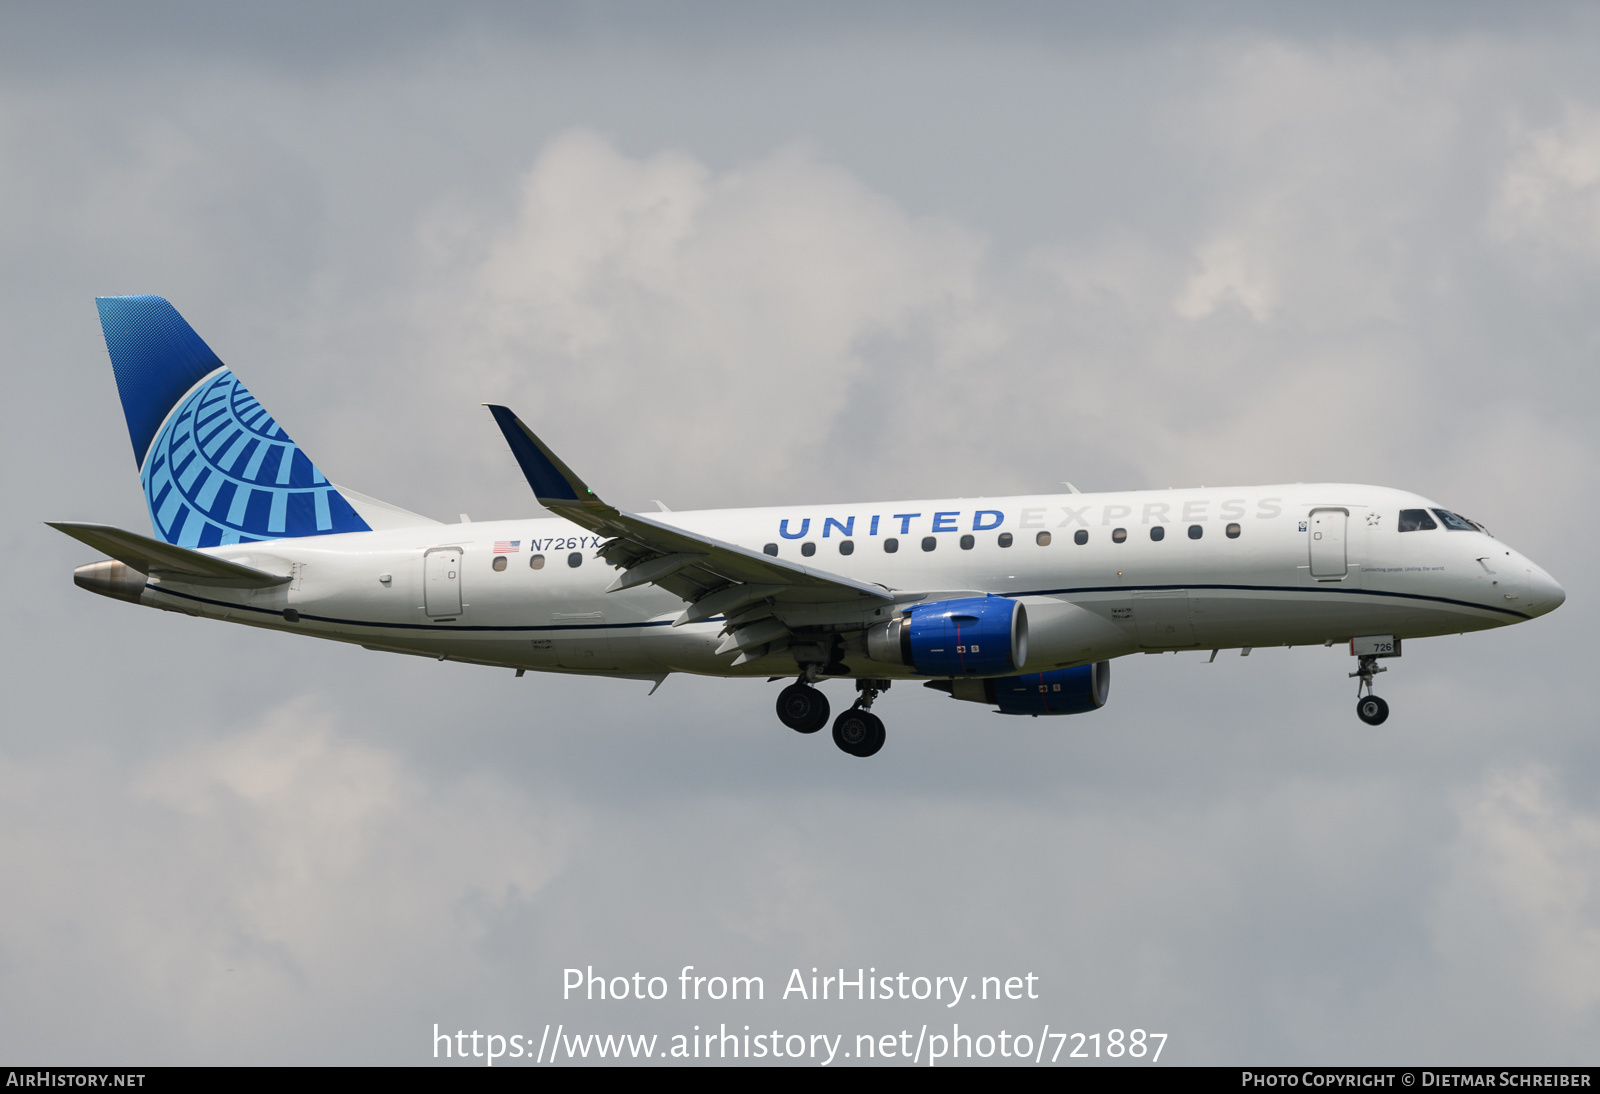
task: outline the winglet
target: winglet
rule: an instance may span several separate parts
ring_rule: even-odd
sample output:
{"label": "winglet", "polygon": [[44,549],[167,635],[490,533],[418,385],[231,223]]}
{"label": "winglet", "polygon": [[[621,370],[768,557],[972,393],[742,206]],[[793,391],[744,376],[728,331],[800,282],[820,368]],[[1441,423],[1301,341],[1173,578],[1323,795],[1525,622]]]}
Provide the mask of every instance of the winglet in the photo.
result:
{"label": "winglet", "polygon": [[595,508],[608,508],[566,464],[558,457],[508,408],[494,404],[483,404],[491,411],[540,504],[553,509],[576,506]]}

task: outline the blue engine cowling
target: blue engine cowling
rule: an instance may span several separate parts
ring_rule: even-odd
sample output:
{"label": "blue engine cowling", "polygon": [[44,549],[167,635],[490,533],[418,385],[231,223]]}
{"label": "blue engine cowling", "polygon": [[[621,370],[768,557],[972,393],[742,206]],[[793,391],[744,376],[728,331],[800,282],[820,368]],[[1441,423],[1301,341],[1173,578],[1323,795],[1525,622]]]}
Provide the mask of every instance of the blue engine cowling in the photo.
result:
{"label": "blue engine cowling", "polygon": [[950,693],[954,698],[997,706],[1000,713],[1016,715],[1062,715],[1088,712],[1104,706],[1109,694],[1110,662],[1103,662],[1052,671],[979,680],[960,679],[929,681],[926,686]]}
{"label": "blue engine cowling", "polygon": [[1027,614],[1024,605],[1005,597],[989,596],[938,601],[914,606],[869,633],[868,642],[874,660],[910,665],[919,675],[955,677],[991,676],[1014,671],[1027,663]]}

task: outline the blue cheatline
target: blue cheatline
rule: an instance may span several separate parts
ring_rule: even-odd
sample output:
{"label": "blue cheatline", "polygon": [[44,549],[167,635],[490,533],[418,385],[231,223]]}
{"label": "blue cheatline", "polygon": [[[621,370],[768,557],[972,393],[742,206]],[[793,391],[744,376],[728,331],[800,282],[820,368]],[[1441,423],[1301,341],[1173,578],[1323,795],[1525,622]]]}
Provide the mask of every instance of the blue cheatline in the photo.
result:
{"label": "blue cheatline", "polygon": [[268,539],[371,530],[359,515],[165,299],[152,296],[97,298],[103,325],[154,528],[168,542],[189,548]]}

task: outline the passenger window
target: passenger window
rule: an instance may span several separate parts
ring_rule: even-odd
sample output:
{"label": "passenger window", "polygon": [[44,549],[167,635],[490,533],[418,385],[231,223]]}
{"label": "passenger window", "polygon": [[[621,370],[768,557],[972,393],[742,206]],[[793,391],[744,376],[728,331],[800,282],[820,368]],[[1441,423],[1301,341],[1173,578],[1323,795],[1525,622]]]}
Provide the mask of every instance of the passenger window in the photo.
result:
{"label": "passenger window", "polygon": [[890,537],[884,540],[883,547],[885,553],[897,553],[899,544],[898,539]]}
{"label": "passenger window", "polygon": [[1419,530],[1431,530],[1438,527],[1425,509],[1408,509],[1400,511],[1398,525],[1398,531],[1403,532],[1409,532]]}
{"label": "passenger window", "polygon": [[577,568],[581,566],[583,561],[583,556],[581,552],[571,552],[568,557],[568,565],[572,568]]}
{"label": "passenger window", "polygon": [[1225,533],[1226,537],[1232,539],[1238,539],[1241,533],[1241,526],[1237,523],[1231,523],[1226,526]]}
{"label": "passenger window", "polygon": [[1049,546],[1052,541],[1052,536],[1050,532],[1046,531],[1042,531],[1036,534],[1036,544],[1040,546]]}
{"label": "passenger window", "polygon": [[1163,526],[1159,525],[1155,525],[1150,530],[1150,540],[1158,542],[1164,539],[1165,531]]}
{"label": "passenger window", "polygon": [[1004,532],[999,534],[997,541],[1000,548],[1008,548],[1012,546],[1014,541],[1012,533]]}
{"label": "passenger window", "polygon": [[852,540],[842,540],[839,545],[839,553],[842,555],[849,555],[853,554],[854,548],[854,544]]}
{"label": "passenger window", "polygon": [[508,564],[508,560],[503,554],[494,558],[492,564],[492,569],[496,572],[502,572],[506,570]]}
{"label": "passenger window", "polygon": [[1086,530],[1079,530],[1074,533],[1074,542],[1078,545],[1084,545],[1088,542],[1089,534]]}
{"label": "passenger window", "polygon": [[530,568],[534,570],[539,570],[543,568],[545,564],[545,557],[541,554],[536,554],[530,557]]}
{"label": "passenger window", "polygon": [[802,556],[809,557],[813,556],[816,551],[816,546],[814,542],[807,542],[801,544],[801,552]]}
{"label": "passenger window", "polygon": [[778,545],[775,543],[767,543],[763,548],[763,552],[767,555],[774,557],[777,557],[779,552]]}
{"label": "passenger window", "polygon": [[1119,527],[1113,530],[1112,537],[1113,541],[1119,544],[1125,542],[1127,538],[1127,529]]}
{"label": "passenger window", "polygon": [[1473,523],[1451,512],[1440,509],[1434,509],[1433,513],[1437,515],[1448,530],[1458,530],[1473,531],[1477,530]]}
{"label": "passenger window", "polygon": [[936,537],[930,536],[922,538],[921,545],[922,550],[926,552],[931,552],[935,550],[937,546],[937,541]]}
{"label": "passenger window", "polygon": [[975,542],[975,537],[969,534],[964,535],[960,538],[959,545],[962,550],[969,550],[973,549]]}
{"label": "passenger window", "polygon": [[1203,534],[1203,526],[1197,524],[1190,525],[1187,532],[1188,536],[1191,540],[1198,540],[1202,538]]}

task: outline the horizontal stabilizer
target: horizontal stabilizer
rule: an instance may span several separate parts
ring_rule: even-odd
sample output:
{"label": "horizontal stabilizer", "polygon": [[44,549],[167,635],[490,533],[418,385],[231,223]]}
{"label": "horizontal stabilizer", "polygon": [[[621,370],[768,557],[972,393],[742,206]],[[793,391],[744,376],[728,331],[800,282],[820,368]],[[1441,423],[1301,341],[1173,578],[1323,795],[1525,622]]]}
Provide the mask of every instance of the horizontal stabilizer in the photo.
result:
{"label": "horizontal stabilizer", "polygon": [[287,583],[291,577],[277,575],[197,551],[173,545],[107,525],[72,522],[45,522],[50,526],[146,575],[192,584],[247,588],[263,588]]}

